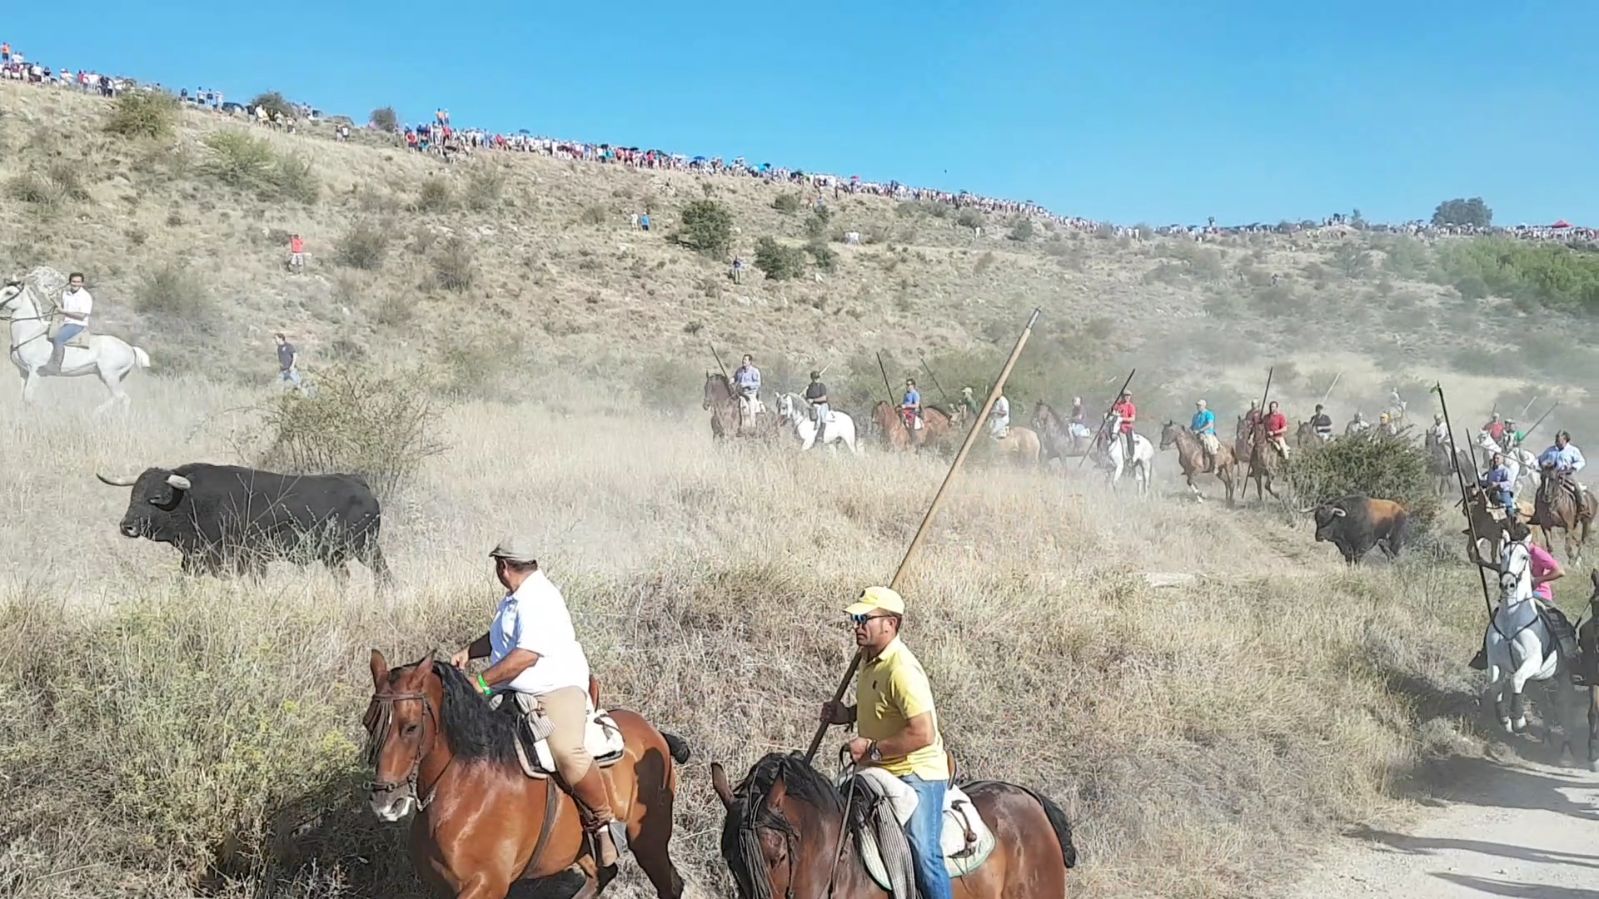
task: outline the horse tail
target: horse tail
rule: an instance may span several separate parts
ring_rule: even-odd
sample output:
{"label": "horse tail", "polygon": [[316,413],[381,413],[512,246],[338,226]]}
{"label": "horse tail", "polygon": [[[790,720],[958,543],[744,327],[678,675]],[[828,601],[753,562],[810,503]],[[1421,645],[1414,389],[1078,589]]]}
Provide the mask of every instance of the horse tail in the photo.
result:
{"label": "horse tail", "polygon": [[136,367],[143,368],[151,368],[151,361],[149,356],[145,350],[136,346],[132,348],[135,360]]}
{"label": "horse tail", "polygon": [[662,736],[667,744],[671,758],[679,764],[687,763],[691,755],[690,747],[683,739],[669,732],[661,731]]}
{"label": "horse tail", "polygon": [[1062,851],[1062,857],[1065,867],[1069,869],[1077,865],[1077,852],[1072,839],[1072,829],[1065,813],[1058,805],[1043,795],[1025,787],[1018,787],[1038,802],[1043,809],[1056,835]]}

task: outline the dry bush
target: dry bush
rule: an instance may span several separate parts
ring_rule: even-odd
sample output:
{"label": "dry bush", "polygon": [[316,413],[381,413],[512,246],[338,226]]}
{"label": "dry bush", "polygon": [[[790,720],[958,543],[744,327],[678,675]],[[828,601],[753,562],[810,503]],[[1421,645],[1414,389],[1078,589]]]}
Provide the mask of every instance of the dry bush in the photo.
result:
{"label": "dry bush", "polygon": [[135,286],[134,306],[140,313],[201,324],[216,312],[216,301],[204,281],[192,270],[181,262],[169,262],[147,270]]}
{"label": "dry bush", "polygon": [[222,130],[206,135],[204,142],[210,154],[203,167],[211,177],[235,189],[253,192],[265,199],[284,199],[308,204],[314,203],[320,193],[320,182],[311,164],[306,160],[280,154],[265,140],[239,130]]}
{"label": "dry bush", "polygon": [[468,175],[463,193],[463,202],[468,209],[481,212],[496,208],[502,204],[506,179],[504,167],[485,163],[474,166]]}
{"label": "dry bush", "polygon": [[440,177],[432,176],[423,179],[418,186],[417,198],[412,209],[419,212],[440,213],[449,211],[454,205],[454,194],[449,182]]}
{"label": "dry bush", "polygon": [[372,126],[385,133],[394,133],[399,131],[399,122],[397,113],[390,105],[372,110],[369,117],[369,122]]}
{"label": "dry bush", "polygon": [[591,205],[584,208],[578,217],[578,222],[585,225],[596,226],[604,225],[611,220],[611,212],[602,205]]}
{"label": "dry bush", "polygon": [[282,472],[308,474],[341,472],[360,474],[380,497],[392,497],[414,477],[426,459],[445,451],[437,435],[437,413],[431,400],[415,378],[400,374],[375,376],[364,369],[337,366],[317,372],[315,392],[309,395],[296,392],[282,394],[262,409],[263,439],[267,446],[257,462],[263,467]]}
{"label": "dry bush", "polygon": [[440,288],[461,293],[470,288],[476,280],[477,272],[474,246],[461,235],[454,235],[438,244],[431,254],[431,260],[435,282]]}
{"label": "dry bush", "polygon": [[364,270],[376,270],[381,268],[392,238],[392,227],[385,223],[369,220],[359,220],[351,225],[348,230],[335,241],[335,260],[342,265]]}

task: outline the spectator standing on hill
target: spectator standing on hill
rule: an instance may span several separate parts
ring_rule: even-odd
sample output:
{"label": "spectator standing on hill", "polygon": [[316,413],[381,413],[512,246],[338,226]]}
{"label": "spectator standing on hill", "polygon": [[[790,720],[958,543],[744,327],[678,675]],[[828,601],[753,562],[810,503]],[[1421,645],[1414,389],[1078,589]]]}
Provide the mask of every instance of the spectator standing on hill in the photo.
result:
{"label": "spectator standing on hill", "polygon": [[640,216],[639,222],[641,230],[648,232],[650,229],[650,217],[648,213],[645,213]]}
{"label": "spectator standing on hill", "polygon": [[5,43],[0,43],[0,63],[10,63],[12,53],[10,44],[7,42]]}
{"label": "spectator standing on hill", "polygon": [[288,265],[291,272],[298,273],[303,270],[304,262],[304,240],[299,234],[292,234],[290,240]]}
{"label": "spectator standing on hill", "polygon": [[284,332],[279,332],[274,336],[277,344],[276,351],[280,372],[278,381],[288,383],[298,390],[302,389],[301,375],[298,370],[298,352],[296,347],[289,342]]}

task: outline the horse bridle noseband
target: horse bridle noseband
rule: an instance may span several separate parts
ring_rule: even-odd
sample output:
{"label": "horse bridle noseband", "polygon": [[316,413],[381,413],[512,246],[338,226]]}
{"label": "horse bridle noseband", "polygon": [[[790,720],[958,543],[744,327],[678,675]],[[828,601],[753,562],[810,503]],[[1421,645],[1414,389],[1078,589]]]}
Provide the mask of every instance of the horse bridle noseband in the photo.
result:
{"label": "horse bridle noseband", "polygon": [[[395,703],[403,701],[421,701],[424,713],[422,728],[426,729],[429,720],[433,725],[432,740],[416,754],[404,781],[372,781],[368,785],[368,793],[392,793],[404,789],[402,796],[408,796],[416,803],[419,811],[426,809],[433,801],[438,782],[444,776],[442,771],[424,798],[418,793],[417,786],[421,764],[432,751],[437,740],[439,729],[438,716],[425,692],[399,692],[386,691],[373,694],[372,701],[377,707],[369,718],[370,760],[375,766],[387,739]],[[455,761],[452,757],[446,768]]]}

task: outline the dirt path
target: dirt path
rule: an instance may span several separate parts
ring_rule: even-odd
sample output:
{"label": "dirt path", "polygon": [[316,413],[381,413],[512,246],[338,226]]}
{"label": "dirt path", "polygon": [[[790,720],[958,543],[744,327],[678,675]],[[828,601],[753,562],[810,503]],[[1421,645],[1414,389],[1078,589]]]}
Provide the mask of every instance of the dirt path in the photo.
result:
{"label": "dirt path", "polygon": [[1367,826],[1352,830],[1301,882],[1284,894],[1285,899],[1324,899],[1328,897],[1393,896],[1408,899],[1454,899],[1458,897],[1527,897],[1533,899],[1599,899],[1599,777],[1571,767],[1556,768],[1512,758],[1499,762],[1482,759],[1452,759],[1437,772],[1435,797],[1423,801],[1428,808],[1414,823],[1389,830]]}

